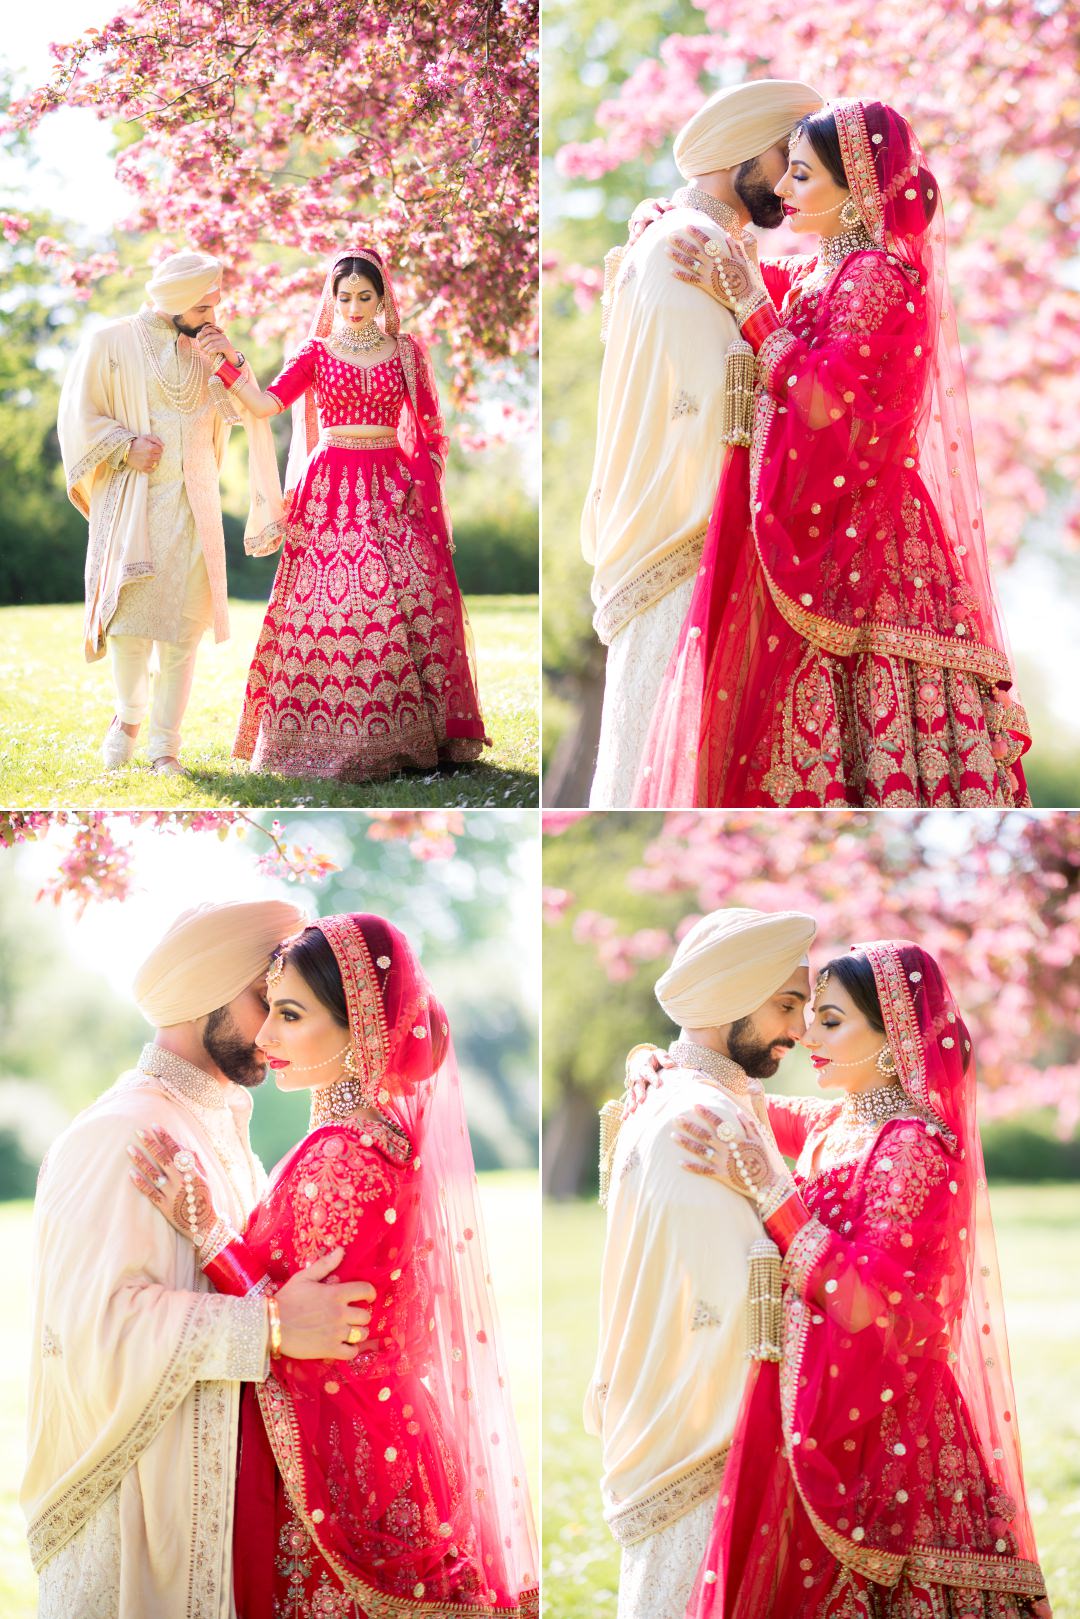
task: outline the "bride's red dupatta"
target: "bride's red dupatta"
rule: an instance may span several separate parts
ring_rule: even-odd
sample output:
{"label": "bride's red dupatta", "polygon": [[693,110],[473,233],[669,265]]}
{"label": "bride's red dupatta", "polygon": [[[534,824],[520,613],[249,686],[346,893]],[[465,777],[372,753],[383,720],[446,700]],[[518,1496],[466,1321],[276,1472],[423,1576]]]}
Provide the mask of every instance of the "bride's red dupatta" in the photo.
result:
{"label": "bride's red dupatta", "polygon": [[275,1286],[339,1244],[346,1250],[336,1277],[372,1282],[377,1292],[370,1331],[379,1346],[351,1362],[275,1360],[265,1383],[245,1386],[234,1544],[235,1591],[240,1619],[271,1619],[291,1578],[310,1600],[313,1561],[336,1577],[330,1594],[344,1592],[369,1619],[460,1614],[525,1619],[537,1614],[537,1555],[529,1499],[487,1267],[470,1144],[447,1019],[404,935],[380,917],[347,915],[318,919],[342,971],[363,1101],[381,1115],[379,1121],[330,1123],[315,1129],[278,1165],[244,1235],[204,1268],[221,1291]]}
{"label": "bride's red dupatta", "polygon": [[[927,952],[904,940],[861,945],[873,968],[888,1040],[911,1110],[886,1122],[861,1152],[801,1181],[803,1223],[785,1234],[783,1360],[756,1365],[740,1411],[712,1533],[687,1612],[691,1619],[834,1619],[866,1613],[1028,1614],[1045,1594],[1025,1494],[994,1236],[975,1110],[975,1070],[969,1034],[940,969]],[[837,1109],[824,1109],[820,1131],[837,1129]],[[1013,1600],[984,1608],[982,1594]],[[896,1593],[896,1607],[878,1607],[885,1593]],[[942,1589],[954,1605],[940,1608]]]}

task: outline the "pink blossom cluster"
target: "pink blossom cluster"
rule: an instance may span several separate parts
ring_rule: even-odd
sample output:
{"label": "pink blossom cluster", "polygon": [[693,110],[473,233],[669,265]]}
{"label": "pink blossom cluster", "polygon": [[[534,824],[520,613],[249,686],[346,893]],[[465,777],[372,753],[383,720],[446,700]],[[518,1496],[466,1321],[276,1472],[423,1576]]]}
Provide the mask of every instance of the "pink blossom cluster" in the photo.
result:
{"label": "pink blossom cluster", "polygon": [[[910,118],[942,187],[950,246],[950,279],[958,308],[991,552],[1001,563],[1011,560],[1031,517],[1049,514],[1051,498],[1061,503],[1067,538],[1080,544],[1080,423],[1075,410],[1073,380],[1080,369],[1080,294],[1074,268],[1080,243],[1080,120],[1077,116],[1076,7],[1018,0],[983,6],[944,0],[839,0],[827,9],[792,5],[789,0],[696,0],[705,32],[666,37],[597,111],[598,137],[560,150],[556,163],[567,179],[591,182],[630,161],[656,156],[713,89],[741,78],[799,78],[831,97],[860,96],[888,101]],[[573,288],[580,301],[589,290],[579,278]]]}
{"label": "pink blossom cluster", "polygon": [[1069,1134],[1080,1120],[1080,825],[1076,816],[1058,813],[950,817],[944,837],[935,812],[905,812],[887,816],[853,810],[759,815],[749,812],[672,812],[664,817],[660,833],[645,848],[640,866],[627,874],[628,891],[682,900],[682,918],[673,928],[641,927],[588,907],[589,875],[596,862],[596,821],[574,827],[582,852],[573,894],[560,889],[557,901],[545,906],[545,919],[591,949],[613,982],[635,981],[646,965],[653,975],[700,914],[728,905],[808,911],[819,922],[813,957],[818,965],[856,942],[885,937],[913,938],[941,962],[972,1030],[987,1117],[1034,1107],[1052,1108],[1061,1134]]}
{"label": "pink blossom cluster", "polygon": [[297,882],[317,882],[339,867],[314,847],[285,843],[281,825],[276,821],[269,830],[248,814],[208,811],[64,811],[0,812],[0,848],[55,838],[59,846],[58,870],[46,880],[38,896],[58,904],[65,899],[71,899],[79,915],[91,901],[126,900],[135,889],[134,848],[128,834],[137,827],[149,825],[166,834],[214,833],[219,839],[251,832],[270,841],[272,848],[255,862],[259,872]]}
{"label": "pink blossom cluster", "polygon": [[465,824],[461,811],[370,811],[368,815],[368,837],[374,841],[404,840],[415,858],[425,861],[453,858],[456,847],[456,839],[464,834]]}
{"label": "pink blossom cluster", "polygon": [[[137,127],[138,137],[117,160],[117,176],[139,201],[128,229],[156,233],[170,249],[187,245],[214,252],[229,266],[226,293],[231,313],[272,319],[281,334],[301,331],[321,286],[325,259],[344,245],[367,244],[383,252],[403,293],[403,316],[422,337],[443,343],[459,403],[472,397],[481,363],[536,348],[535,291],[538,213],[537,160],[537,6],[534,0],[461,0],[450,7],[403,7],[394,0],[340,0],[331,13],[313,0],[282,7],[273,0],[247,0],[240,9],[194,0],[178,15],[172,0],[141,0],[72,44],[55,45],[53,79],[11,107],[10,125],[28,129],[59,105],[90,107],[102,118]],[[276,248],[306,254],[313,264],[302,273],[274,261]]]}

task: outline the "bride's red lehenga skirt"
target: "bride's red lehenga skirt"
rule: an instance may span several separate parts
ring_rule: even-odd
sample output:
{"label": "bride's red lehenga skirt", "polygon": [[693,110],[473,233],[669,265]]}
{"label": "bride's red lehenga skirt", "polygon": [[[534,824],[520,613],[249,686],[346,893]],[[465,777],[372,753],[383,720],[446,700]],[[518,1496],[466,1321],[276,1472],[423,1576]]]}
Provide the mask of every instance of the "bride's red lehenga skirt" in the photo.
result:
{"label": "bride's red lehenga skirt", "polygon": [[487,740],[475,688],[468,621],[445,541],[416,502],[407,504],[412,479],[395,437],[350,444],[340,439],[317,446],[290,504],[282,554],[249,674],[233,753],[261,771],[353,781],[382,777],[405,767],[424,769],[476,760]]}

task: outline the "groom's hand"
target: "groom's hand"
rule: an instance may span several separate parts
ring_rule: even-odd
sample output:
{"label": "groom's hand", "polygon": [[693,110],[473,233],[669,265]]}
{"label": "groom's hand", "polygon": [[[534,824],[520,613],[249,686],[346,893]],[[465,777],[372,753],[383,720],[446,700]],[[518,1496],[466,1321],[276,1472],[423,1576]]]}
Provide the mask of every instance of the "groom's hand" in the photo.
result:
{"label": "groom's hand", "polygon": [[370,1309],[363,1307],[376,1299],[375,1289],[367,1282],[342,1282],[331,1286],[326,1280],[341,1261],[345,1250],[339,1247],[322,1258],[313,1262],[283,1285],[276,1297],[280,1317],[282,1355],[297,1359],[319,1359],[354,1360],[363,1349],[372,1347],[369,1338]]}
{"label": "groom's hand", "polygon": [[156,468],[163,454],[164,442],[155,435],[138,435],[131,443],[126,464],[138,471],[148,473]]}

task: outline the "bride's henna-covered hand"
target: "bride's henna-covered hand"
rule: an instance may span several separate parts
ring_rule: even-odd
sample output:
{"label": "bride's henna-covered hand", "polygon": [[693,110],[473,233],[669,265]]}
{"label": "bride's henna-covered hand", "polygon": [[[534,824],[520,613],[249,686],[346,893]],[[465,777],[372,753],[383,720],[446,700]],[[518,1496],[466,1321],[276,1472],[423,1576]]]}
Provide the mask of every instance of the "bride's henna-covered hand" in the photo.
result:
{"label": "bride's henna-covered hand", "polygon": [[705,1122],[704,1126],[682,1119],[672,1132],[673,1141],[691,1156],[682,1166],[685,1170],[712,1178],[755,1201],[760,1193],[782,1178],[753,1127],[746,1121],[737,1126],[707,1106],[700,1104],[694,1110]]}
{"label": "bride's henna-covered hand", "polygon": [[629,242],[633,245],[649,226],[677,205],[666,198],[646,198],[635,208],[628,223]]}
{"label": "bride's henna-covered hand", "polygon": [[623,1109],[623,1119],[628,1118],[646,1098],[651,1090],[661,1087],[664,1082],[664,1070],[677,1066],[675,1060],[663,1049],[647,1044],[642,1044],[633,1048],[626,1058],[626,1096]]}
{"label": "bride's henna-covered hand", "polygon": [[669,255],[679,268],[674,270],[675,277],[704,291],[743,320],[756,302],[767,296],[760,270],[742,245],[730,237],[712,238],[696,226],[689,226],[685,236],[675,235],[668,245]]}
{"label": "bride's henna-covered hand", "polygon": [[[155,1206],[173,1228],[181,1235],[191,1240],[193,1223],[197,1232],[197,1246],[204,1241],[216,1219],[216,1213],[203,1167],[196,1154],[182,1146],[164,1128],[156,1127],[150,1130],[136,1130],[138,1144],[126,1148],[135,1166],[129,1173],[134,1184]],[[183,1170],[176,1162],[177,1156],[186,1151],[192,1163],[188,1173],[191,1184],[193,1211],[189,1212],[187,1190]]]}

